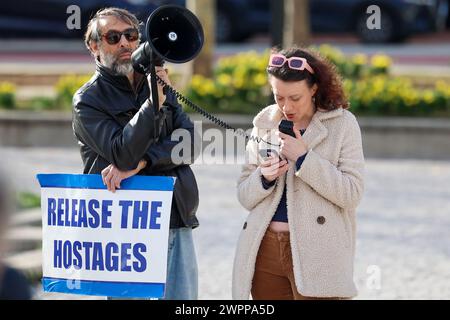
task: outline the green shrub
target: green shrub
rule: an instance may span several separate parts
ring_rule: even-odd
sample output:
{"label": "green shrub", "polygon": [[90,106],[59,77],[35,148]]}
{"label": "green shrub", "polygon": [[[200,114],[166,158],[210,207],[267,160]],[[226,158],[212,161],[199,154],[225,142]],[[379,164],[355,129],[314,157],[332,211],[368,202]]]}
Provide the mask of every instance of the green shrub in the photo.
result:
{"label": "green shrub", "polygon": [[199,104],[207,110],[214,112],[220,112],[243,113],[250,112],[265,105],[269,102],[269,93],[267,83],[267,78],[265,69],[268,56],[267,51],[262,57],[255,52],[249,52],[247,53],[241,53],[231,57],[227,57],[220,59],[214,71],[214,79],[209,79],[199,75],[194,75],[188,88],[187,95],[191,100]]}
{"label": "green shrub", "polygon": [[1,82],[0,85],[0,108],[10,109],[14,108],[15,104],[15,98],[16,88],[12,83],[6,82]]}
{"label": "green shrub", "polygon": [[[344,77],[344,88],[351,105],[351,111],[357,114],[373,115],[442,116],[450,116],[450,83],[440,80],[430,88],[421,89],[414,85],[411,79],[388,76],[392,61],[388,56],[377,54],[370,58],[361,54],[356,54],[350,57],[345,57],[342,52],[328,45],[312,48],[336,65],[338,71]],[[269,50],[261,54],[254,52],[241,53],[219,59],[214,71],[214,77],[210,79],[199,75],[194,75],[186,91],[187,97],[203,108],[213,113],[236,113],[255,114],[273,100],[267,79],[266,68],[269,55]]]}
{"label": "green shrub", "polygon": [[56,98],[56,103],[60,109],[71,109],[72,105],[72,98],[76,91],[90,79],[90,76],[86,75],[76,75],[70,74],[61,77],[58,81],[55,87],[56,93],[57,93]]}
{"label": "green shrub", "polygon": [[344,55],[340,50],[329,45],[325,44],[318,47],[312,47],[313,50],[318,52],[323,57],[327,59],[335,65],[338,71],[343,78],[360,78],[373,75],[389,74],[392,61],[389,56],[382,54],[375,54],[369,59],[367,55],[359,53],[349,57]]}
{"label": "green shrub", "polygon": [[58,107],[54,98],[48,97],[34,97],[28,101],[27,104],[27,108],[34,110],[50,110],[54,109]]}
{"label": "green shrub", "polygon": [[375,76],[370,78],[353,81],[348,79],[344,81],[344,87],[350,102],[352,112],[359,114],[370,115],[422,116],[431,116],[435,115],[450,116],[450,84],[443,81],[436,82],[434,89],[425,89],[419,90],[413,86],[411,79],[397,78],[391,78],[384,76]]}
{"label": "green shrub", "polygon": [[27,209],[40,207],[41,203],[40,204],[41,200],[40,196],[32,193],[26,192],[22,192],[17,194],[17,200],[16,198],[18,208],[21,209]]}

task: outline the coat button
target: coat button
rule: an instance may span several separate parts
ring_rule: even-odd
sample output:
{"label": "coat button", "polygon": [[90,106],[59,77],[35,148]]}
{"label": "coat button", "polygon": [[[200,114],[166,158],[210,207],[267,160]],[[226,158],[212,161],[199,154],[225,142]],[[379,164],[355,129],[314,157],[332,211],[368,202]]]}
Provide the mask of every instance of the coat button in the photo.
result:
{"label": "coat button", "polygon": [[243,226],[244,231],[245,230],[247,226],[247,222],[245,222]]}
{"label": "coat button", "polygon": [[322,225],[323,224],[324,224],[326,220],[325,217],[321,216],[320,215],[317,219],[317,223]]}

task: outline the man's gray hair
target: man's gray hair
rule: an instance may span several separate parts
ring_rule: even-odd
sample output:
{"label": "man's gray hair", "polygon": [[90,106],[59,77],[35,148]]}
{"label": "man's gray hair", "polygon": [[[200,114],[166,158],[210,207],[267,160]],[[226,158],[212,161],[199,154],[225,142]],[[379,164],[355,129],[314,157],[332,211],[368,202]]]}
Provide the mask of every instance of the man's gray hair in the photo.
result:
{"label": "man's gray hair", "polygon": [[98,20],[105,17],[112,16],[134,27],[139,31],[139,21],[136,16],[131,13],[127,10],[118,8],[111,7],[99,10],[89,22],[87,28],[84,39],[86,47],[90,50],[91,41],[99,42],[102,36],[100,28],[98,24]]}

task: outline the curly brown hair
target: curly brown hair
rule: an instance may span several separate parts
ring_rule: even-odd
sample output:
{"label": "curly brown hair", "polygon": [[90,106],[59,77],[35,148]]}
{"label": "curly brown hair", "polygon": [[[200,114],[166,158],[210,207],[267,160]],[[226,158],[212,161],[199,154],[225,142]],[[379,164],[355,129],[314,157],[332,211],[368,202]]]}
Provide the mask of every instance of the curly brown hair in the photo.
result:
{"label": "curly brown hair", "polygon": [[349,108],[349,103],[346,97],[343,89],[341,77],[337,71],[336,66],[326,59],[321,57],[319,53],[308,49],[297,47],[292,47],[284,50],[272,49],[272,53],[283,54],[286,58],[295,57],[301,57],[306,59],[308,63],[314,71],[314,75],[305,69],[301,71],[290,69],[286,62],[282,67],[268,67],[267,71],[269,75],[281,80],[289,82],[306,80],[310,88],[316,83],[318,88],[315,97],[315,104],[317,109],[329,111],[340,108],[346,109]]}

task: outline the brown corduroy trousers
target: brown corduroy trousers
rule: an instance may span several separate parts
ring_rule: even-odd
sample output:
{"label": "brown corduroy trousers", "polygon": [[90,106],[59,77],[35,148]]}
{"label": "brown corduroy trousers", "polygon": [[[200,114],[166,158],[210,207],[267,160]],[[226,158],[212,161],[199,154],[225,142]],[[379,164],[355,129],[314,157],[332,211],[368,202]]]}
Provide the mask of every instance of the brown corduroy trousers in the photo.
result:
{"label": "brown corduroy trousers", "polygon": [[339,298],[323,298],[307,297],[300,294],[297,290],[294,278],[291,249],[289,236],[289,232],[275,232],[268,229],[262,241],[258,252],[252,286],[251,293],[254,300],[339,300]]}

